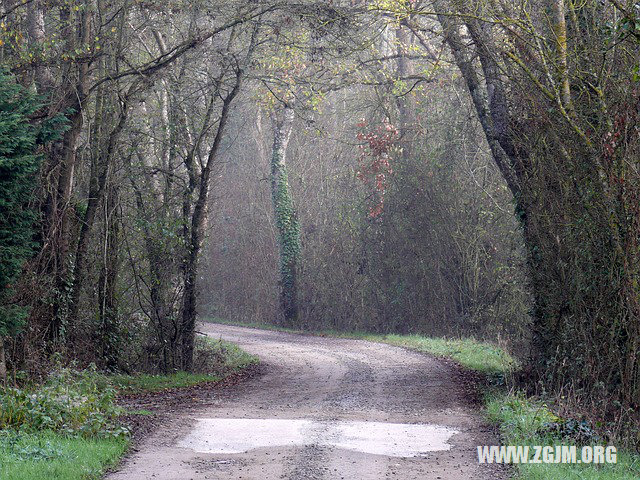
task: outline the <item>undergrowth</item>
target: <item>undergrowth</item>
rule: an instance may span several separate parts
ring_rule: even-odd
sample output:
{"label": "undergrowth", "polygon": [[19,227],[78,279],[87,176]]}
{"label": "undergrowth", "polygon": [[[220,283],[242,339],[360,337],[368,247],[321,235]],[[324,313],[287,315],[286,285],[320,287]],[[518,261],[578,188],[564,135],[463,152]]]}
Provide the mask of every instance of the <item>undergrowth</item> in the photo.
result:
{"label": "undergrowth", "polygon": [[94,437],[126,437],[128,433],[126,428],[118,424],[117,419],[122,410],[115,405],[116,390],[111,386],[106,377],[97,373],[94,366],[84,370],[58,366],[49,375],[46,381],[40,385],[23,388],[6,387],[0,396],[0,430],[7,429],[24,433],[35,433],[47,430],[71,436]]}
{"label": "undergrowth", "polygon": [[[494,391],[486,396],[486,409],[489,420],[499,427],[503,445],[548,445],[552,446],[563,445],[576,445],[579,453],[581,446],[607,445],[606,439],[601,438],[586,422],[572,419],[566,419],[556,416],[547,404],[541,400],[529,398],[518,392]],[[542,464],[517,464],[516,478],[523,480],[627,480],[640,478],[640,454],[618,450],[616,464]]]}
{"label": "undergrowth", "polygon": [[189,387],[200,384],[218,381],[228,375],[258,362],[257,357],[249,354],[234,344],[220,339],[218,340],[207,337],[196,337],[195,372],[177,372],[165,375],[144,374],[128,375],[116,375],[110,376],[109,381],[119,392],[130,394],[146,392],[156,392],[164,390]]}
{"label": "undergrowth", "polygon": [[127,448],[129,441],[129,430],[117,421],[122,411],[115,403],[116,391],[104,375],[99,374],[94,367],[82,370],[58,365],[50,373],[45,381],[39,385],[26,385],[21,388],[7,387],[0,391],[0,477],[4,480],[31,480],[46,478],[50,480],[76,480],[98,479],[108,466],[116,464]]}
{"label": "undergrowth", "polygon": [[197,338],[196,367],[201,373],[176,372],[169,375],[112,375],[99,372],[94,366],[79,370],[74,363],[65,367],[58,362],[44,381],[39,384],[28,383],[20,374],[16,375],[22,385],[0,388],[0,480],[88,480],[101,478],[107,468],[116,464],[129,446],[129,430],[118,421],[122,414],[148,415],[154,413],[147,411],[126,412],[115,403],[119,393],[136,393],[188,387],[207,382],[217,381],[234,372],[257,362],[257,358],[248,354],[230,342],[205,338]]}

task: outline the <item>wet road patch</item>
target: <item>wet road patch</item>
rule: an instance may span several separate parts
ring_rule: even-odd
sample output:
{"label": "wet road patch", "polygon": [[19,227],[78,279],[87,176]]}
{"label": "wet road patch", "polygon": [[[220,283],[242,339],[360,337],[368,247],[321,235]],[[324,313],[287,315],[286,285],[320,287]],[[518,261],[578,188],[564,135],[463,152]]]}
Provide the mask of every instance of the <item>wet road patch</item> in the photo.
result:
{"label": "wet road patch", "polygon": [[415,457],[429,452],[448,450],[452,447],[448,442],[451,436],[458,432],[453,428],[428,424],[406,424],[377,422],[339,421],[331,422],[302,419],[217,419],[207,418],[198,420],[194,428],[178,445],[183,448],[187,448],[200,453],[219,454],[243,453],[257,448],[303,447],[311,444],[350,450],[364,453],[394,457]]}

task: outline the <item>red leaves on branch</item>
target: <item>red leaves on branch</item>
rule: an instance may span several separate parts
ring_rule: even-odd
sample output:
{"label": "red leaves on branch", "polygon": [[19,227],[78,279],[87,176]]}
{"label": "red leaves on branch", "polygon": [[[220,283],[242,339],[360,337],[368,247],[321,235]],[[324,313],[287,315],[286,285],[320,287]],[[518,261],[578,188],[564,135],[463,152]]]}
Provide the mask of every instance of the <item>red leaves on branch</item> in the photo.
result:
{"label": "red leaves on branch", "polygon": [[605,134],[602,142],[605,159],[609,161],[612,161],[616,148],[618,147],[623,133],[626,121],[625,117],[621,115],[617,115],[614,122],[613,131],[610,131]]}
{"label": "red leaves on branch", "polygon": [[369,218],[377,218],[383,213],[384,203],[384,197],[387,187],[387,177],[393,173],[390,165],[391,153],[398,139],[398,131],[396,127],[388,123],[384,123],[374,128],[368,128],[367,121],[363,119],[356,126],[362,130],[357,134],[357,139],[361,142],[358,147],[360,152],[357,178],[372,189],[372,196],[374,203],[369,208]]}

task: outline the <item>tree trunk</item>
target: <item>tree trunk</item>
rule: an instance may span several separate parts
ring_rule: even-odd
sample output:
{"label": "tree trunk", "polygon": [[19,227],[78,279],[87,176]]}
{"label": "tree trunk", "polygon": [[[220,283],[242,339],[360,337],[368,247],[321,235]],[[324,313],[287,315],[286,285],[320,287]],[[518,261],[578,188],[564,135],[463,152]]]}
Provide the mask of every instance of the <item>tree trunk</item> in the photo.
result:
{"label": "tree trunk", "polygon": [[104,203],[105,221],[105,230],[103,267],[100,274],[98,294],[99,306],[98,312],[99,314],[101,355],[107,369],[114,372],[117,368],[119,361],[119,331],[118,306],[116,293],[118,272],[120,263],[118,246],[120,240],[118,195],[116,186],[112,185],[108,188],[109,193],[105,197]]}
{"label": "tree trunk", "polygon": [[[139,218],[144,219],[142,226],[144,237],[145,254],[149,267],[149,295],[151,311],[148,315],[151,321],[155,326],[154,331],[156,335],[157,345],[161,348],[162,372],[166,374],[174,371],[177,365],[177,354],[176,341],[179,333],[175,323],[172,319],[169,297],[170,279],[166,277],[170,274],[171,270],[167,262],[167,256],[163,255],[162,248],[155,239],[148,226],[150,217],[145,208],[142,192],[130,169],[130,180],[134,192]],[[160,197],[159,190],[145,175],[144,181],[146,181],[148,190]]]}
{"label": "tree trunk", "polygon": [[48,251],[42,258],[46,263],[46,271],[53,276],[54,280],[55,291],[51,321],[48,327],[48,336],[51,343],[56,344],[64,343],[66,338],[72,285],[69,273],[70,269],[68,258],[71,239],[71,195],[76,163],[76,150],[82,127],[82,114],[76,113],[70,117],[71,127],[64,135],[63,139],[54,145],[50,157],[50,164],[57,177],[57,185],[52,186],[46,205],[44,216],[45,233],[46,239],[44,244]]}
{"label": "tree trunk", "polygon": [[[485,89],[473,64],[474,55],[459,35],[460,24],[449,15],[439,14],[438,19],[443,29],[444,40],[451,49],[455,62],[461,73],[471,97],[477,116],[482,128],[494,159],[510,190],[516,199],[521,196],[521,187],[510,152],[504,148],[499,140],[506,140],[508,118],[504,118],[505,113],[500,107],[500,113],[491,110],[492,106],[502,106],[507,104],[500,95],[504,92],[500,89],[493,89],[490,93]],[[447,11],[439,1],[437,6],[442,12]],[[489,73],[493,74],[493,69],[488,66],[489,61],[485,61]],[[494,120],[497,116],[499,120],[497,130]]]}
{"label": "tree trunk", "polygon": [[[37,52],[42,50],[46,41],[46,35],[44,13],[41,0],[33,0],[27,11],[26,16],[28,37],[30,46]],[[41,94],[50,91],[53,87],[55,83],[54,79],[49,68],[43,65],[42,59],[36,57],[36,61],[34,77],[37,92]]]}
{"label": "tree trunk", "polygon": [[298,323],[299,309],[297,299],[297,265],[300,253],[300,229],[288,182],[286,163],[286,155],[294,118],[294,110],[288,105],[282,109],[276,120],[271,162],[271,179],[272,199],[277,230],[280,260],[280,301],[281,311],[285,325],[293,326]]}
{"label": "tree trunk", "polygon": [[565,5],[564,0],[553,0],[552,4],[554,15],[554,21],[553,28],[556,44],[557,63],[558,75],[560,79],[560,93],[562,105],[569,114],[573,115],[573,108],[572,104],[569,77],[567,53],[567,31],[565,15]]}
{"label": "tree trunk", "polygon": [[181,330],[182,354],[182,366],[185,371],[191,371],[193,367],[193,359],[195,339],[195,328],[197,313],[197,285],[198,259],[204,235],[204,227],[206,220],[206,209],[209,191],[211,171],[216,161],[221,142],[228,120],[230,107],[240,88],[243,71],[239,70],[236,77],[236,82],[233,88],[224,99],[217,130],[212,145],[209,150],[205,164],[200,174],[198,187],[198,195],[192,213],[189,232],[185,232],[185,242],[188,249],[184,260],[183,269],[184,292],[183,297]]}
{"label": "tree trunk", "polygon": [[[412,149],[416,125],[416,120],[415,103],[410,95],[405,95],[396,97],[396,102],[398,107],[399,127],[402,149],[402,159],[406,162],[412,157]],[[408,57],[411,51],[412,45],[412,34],[404,21],[398,27],[395,32],[395,36],[397,44],[397,55],[398,53],[396,73],[397,77],[401,79],[413,75],[414,71],[413,63]]]}
{"label": "tree trunk", "polygon": [[[85,60],[67,65],[62,76],[62,82],[52,93],[52,105],[56,105],[56,113],[72,111],[68,116],[70,129],[65,132],[62,139],[54,144],[49,153],[45,174],[52,175],[54,179],[47,192],[44,210],[44,245],[47,250],[42,259],[45,264],[45,271],[53,276],[55,284],[52,317],[48,327],[49,339],[52,344],[65,343],[72,293],[72,280],[71,276],[73,265],[70,265],[69,256],[72,232],[72,194],[77,158],[77,149],[83,126],[83,111],[88,90],[89,72],[89,62]],[[60,10],[60,18],[63,25],[62,32],[66,51],[75,51],[78,44],[85,45],[90,43],[92,10],[88,9],[79,13],[74,22],[70,5],[61,5]]]}

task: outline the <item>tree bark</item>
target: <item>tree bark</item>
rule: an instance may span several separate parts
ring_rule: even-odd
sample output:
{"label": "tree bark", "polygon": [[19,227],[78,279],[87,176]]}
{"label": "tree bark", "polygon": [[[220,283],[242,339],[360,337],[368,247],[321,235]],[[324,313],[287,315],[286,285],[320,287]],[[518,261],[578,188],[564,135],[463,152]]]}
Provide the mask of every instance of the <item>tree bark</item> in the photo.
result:
{"label": "tree bark", "polygon": [[[31,4],[27,10],[26,17],[28,38],[30,46],[38,53],[43,49],[46,39],[46,35],[44,17],[44,13],[41,0],[32,0]],[[41,94],[46,92],[50,92],[55,83],[54,79],[49,68],[44,65],[40,58],[36,58],[36,62],[34,74],[34,78],[37,92]]]}
{"label": "tree bark", "polygon": [[565,13],[565,5],[564,0],[553,0],[552,5],[554,13],[554,22],[553,29],[555,37],[556,47],[556,52],[558,59],[558,73],[560,80],[560,90],[561,102],[568,114],[573,115],[573,109],[571,95],[568,66],[567,49],[567,31]]}
{"label": "tree bark", "polygon": [[[39,92],[51,94],[56,111],[50,113],[68,113],[69,127],[60,141],[55,142],[48,153],[45,173],[53,178],[46,196],[43,214],[45,255],[42,256],[45,271],[54,278],[55,293],[52,309],[52,315],[48,328],[49,339],[52,344],[65,343],[72,292],[72,267],[69,260],[72,230],[72,194],[77,158],[77,148],[83,126],[83,112],[88,91],[89,73],[89,60],[84,60],[66,66],[61,78],[61,84],[49,92]],[[85,45],[90,43],[92,9],[85,9],[77,15],[77,20],[73,19],[69,4],[60,6],[61,34],[66,43],[65,48],[67,52],[74,52],[78,43]]]}
{"label": "tree bark", "polygon": [[[520,197],[521,187],[512,158],[502,145],[500,139],[505,141],[508,130],[506,112],[502,107],[506,107],[506,100],[501,96],[504,92],[495,82],[497,73],[489,64],[489,60],[485,57],[485,63],[493,87],[484,86],[473,64],[473,55],[469,52],[469,48],[462,39],[459,32],[460,24],[450,15],[439,14],[438,19],[443,29],[444,38],[451,50],[456,64],[460,71],[469,91],[477,116],[482,128],[494,159],[508,186],[515,198]],[[439,1],[438,6],[441,11],[446,11]],[[500,107],[499,112],[492,110],[491,106],[495,108]],[[498,128],[494,125],[497,118]]]}
{"label": "tree bark", "polygon": [[[395,97],[398,108],[399,118],[399,129],[402,146],[402,157],[405,162],[411,158],[412,154],[412,149],[416,125],[416,119],[415,104],[409,93],[402,96]],[[398,78],[405,78],[414,74],[413,62],[407,57],[411,50],[412,42],[412,34],[407,26],[407,22],[403,21],[398,27],[395,32],[398,57],[396,61],[397,66],[396,73]]]}

